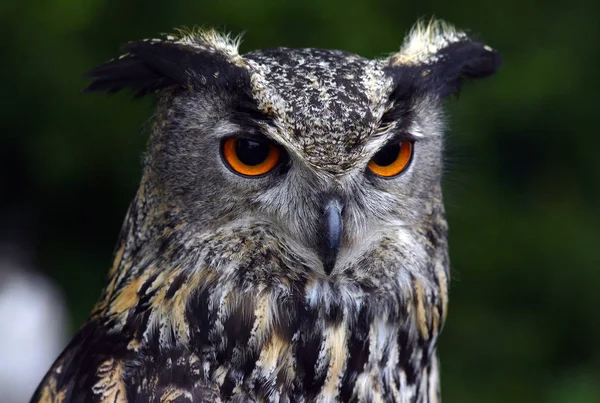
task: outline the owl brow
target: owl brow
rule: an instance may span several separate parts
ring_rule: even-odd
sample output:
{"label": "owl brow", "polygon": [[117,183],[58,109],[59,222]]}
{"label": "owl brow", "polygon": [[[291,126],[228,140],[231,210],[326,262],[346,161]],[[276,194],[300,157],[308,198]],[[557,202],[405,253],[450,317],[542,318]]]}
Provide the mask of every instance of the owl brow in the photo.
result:
{"label": "owl brow", "polygon": [[385,113],[380,120],[378,132],[387,137],[385,144],[399,143],[405,141],[417,141],[422,140],[422,138],[415,136],[410,130],[413,120],[414,112],[406,105],[399,105],[397,104]]}
{"label": "owl brow", "polygon": [[403,130],[395,133],[386,141],[385,145],[393,144],[397,144],[401,143],[405,141],[416,142],[420,140],[422,140],[422,138],[417,137],[407,131]]}
{"label": "owl brow", "polygon": [[265,135],[262,131],[256,128],[250,128],[247,130],[237,130],[227,135],[227,137],[232,137],[259,142],[268,142],[280,144],[278,142],[270,137]]}
{"label": "owl brow", "polygon": [[409,128],[414,115],[414,111],[412,107],[414,98],[416,94],[416,90],[411,86],[405,86],[399,83],[388,98],[389,106],[379,120],[379,130],[383,130],[392,126],[394,132],[403,133],[409,133]]}
{"label": "owl brow", "polygon": [[243,131],[254,132],[255,137],[262,136],[263,138],[267,138],[263,133],[265,125],[268,126],[273,126],[273,118],[258,108],[252,99],[246,99],[242,96],[238,98],[236,105],[234,105],[233,112],[230,118],[232,122],[247,130]]}

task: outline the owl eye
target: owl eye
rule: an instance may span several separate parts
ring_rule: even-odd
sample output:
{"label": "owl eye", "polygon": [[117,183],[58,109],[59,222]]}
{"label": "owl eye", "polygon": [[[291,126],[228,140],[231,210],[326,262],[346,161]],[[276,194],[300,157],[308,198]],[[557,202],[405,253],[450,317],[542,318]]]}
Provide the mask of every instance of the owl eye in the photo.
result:
{"label": "owl eye", "polygon": [[281,154],[280,148],[270,142],[266,142],[233,137],[229,137],[224,140],[222,144],[222,156],[227,165],[236,173],[246,176],[259,176],[268,173],[278,164]]}
{"label": "owl eye", "polygon": [[368,168],[377,175],[383,177],[393,177],[403,172],[409,164],[411,160],[413,152],[413,143],[409,141],[404,141],[402,142],[389,144],[385,146],[375,154],[369,163]]}

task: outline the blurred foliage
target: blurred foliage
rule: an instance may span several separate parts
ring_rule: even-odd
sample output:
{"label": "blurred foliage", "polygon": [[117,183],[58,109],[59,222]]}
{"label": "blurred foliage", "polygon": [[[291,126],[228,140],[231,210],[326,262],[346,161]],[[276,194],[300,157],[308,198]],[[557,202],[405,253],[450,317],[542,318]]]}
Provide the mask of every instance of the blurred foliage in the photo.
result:
{"label": "blurred foliage", "polygon": [[372,58],[396,50],[415,19],[434,15],[477,33],[504,55],[505,64],[497,76],[466,87],[460,97],[449,101],[448,165],[445,186],[451,232],[453,275],[450,317],[440,342],[445,402],[600,402],[600,317],[596,306],[600,279],[600,153],[600,138],[595,122],[598,92],[597,67],[600,62],[599,3],[583,0],[560,1],[508,0],[503,1],[427,0],[416,2],[327,0],[271,1],[48,0],[4,0],[0,6],[0,24],[2,76],[0,166],[0,218],[4,236],[28,239],[35,247],[37,264],[63,288],[71,307],[73,331],[84,321],[102,287],[120,225],[139,180],[141,157],[146,139],[139,129],[151,114],[151,100],[131,102],[130,94],[81,96],[80,91],[86,84],[84,73],[92,67],[118,54],[118,46],[129,40],[144,38],[182,26],[214,26],[235,33],[247,31],[241,51],[274,46],[340,48]]}

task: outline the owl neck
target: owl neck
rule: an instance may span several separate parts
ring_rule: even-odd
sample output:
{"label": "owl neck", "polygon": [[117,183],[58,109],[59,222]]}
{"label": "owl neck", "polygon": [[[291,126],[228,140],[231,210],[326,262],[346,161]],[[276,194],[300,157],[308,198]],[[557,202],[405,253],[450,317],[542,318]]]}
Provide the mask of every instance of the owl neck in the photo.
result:
{"label": "owl neck", "polygon": [[[361,396],[373,400],[387,389],[406,389],[438,375],[435,365],[435,345],[445,317],[447,298],[447,264],[445,243],[431,249],[427,272],[404,267],[405,274],[384,266],[367,268],[365,272],[352,271],[331,277],[317,275],[301,265],[294,266],[284,261],[278,238],[265,227],[251,226],[197,236],[183,223],[171,224],[168,210],[156,215],[163,224],[143,227],[149,217],[139,196],[129,209],[108,284],[91,317],[112,333],[121,333],[128,341],[127,349],[132,353],[165,352],[181,350],[190,351],[207,369],[209,378],[218,380],[229,396],[265,384],[287,385],[291,390],[311,390],[325,398]],[[432,237],[415,231],[414,236]],[[352,389],[347,385],[362,385]]]}

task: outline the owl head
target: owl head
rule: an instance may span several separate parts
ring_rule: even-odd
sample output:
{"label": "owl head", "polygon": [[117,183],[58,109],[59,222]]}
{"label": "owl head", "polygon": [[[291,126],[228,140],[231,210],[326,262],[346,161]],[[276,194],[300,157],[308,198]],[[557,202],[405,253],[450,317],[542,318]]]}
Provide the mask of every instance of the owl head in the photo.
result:
{"label": "owl head", "polygon": [[[376,261],[384,265],[403,260],[420,268],[429,257],[428,249],[445,248],[445,226],[440,188],[443,142],[442,99],[458,92],[463,82],[492,74],[500,64],[499,55],[489,47],[443,23],[417,24],[398,51],[387,58],[371,60],[337,50],[276,48],[238,54],[238,41],[212,31],[181,32],[176,36],[130,43],[123,47],[126,54],[93,70],[88,90],[115,92],[128,87],[138,96],[154,93],[158,99],[141,187],[135,205],[143,219],[137,228],[155,249],[175,241],[164,233],[186,233],[177,240],[179,251],[191,248],[192,242],[214,242],[215,236],[228,246],[214,253],[269,262],[269,254],[277,255],[277,269],[261,265],[268,276],[317,276],[342,278],[349,273],[357,274]],[[255,242],[262,245],[245,252]]]}
{"label": "owl head", "polygon": [[60,356],[32,399],[45,401],[54,396],[85,400],[163,401],[184,398],[197,401],[439,401],[439,380],[435,348],[447,311],[448,263],[445,220],[441,188],[443,137],[442,99],[458,91],[464,81],[491,75],[501,63],[497,52],[442,22],[415,26],[398,52],[386,58],[371,60],[337,50],[272,48],[239,55],[237,41],[212,31],[184,32],[161,39],[129,43],[124,55],[93,70],[89,90],[114,92],[129,87],[138,96],[154,93],[157,101],[141,184],[125,219],[108,282],[89,319]]}

